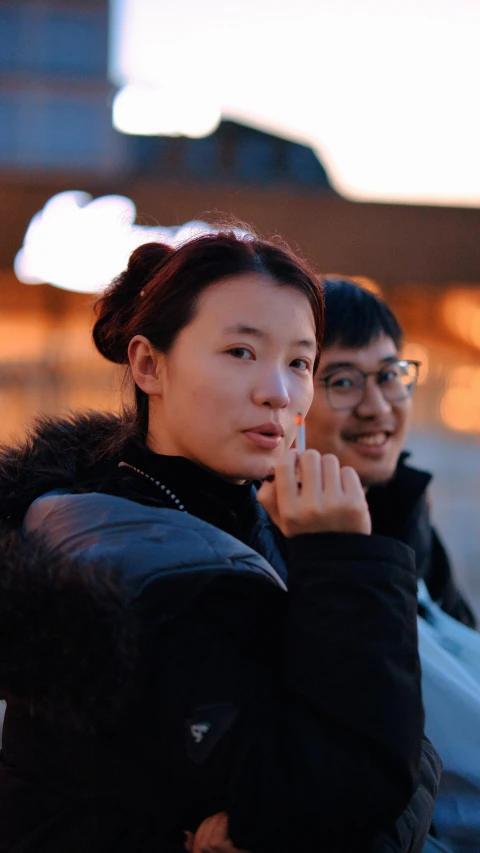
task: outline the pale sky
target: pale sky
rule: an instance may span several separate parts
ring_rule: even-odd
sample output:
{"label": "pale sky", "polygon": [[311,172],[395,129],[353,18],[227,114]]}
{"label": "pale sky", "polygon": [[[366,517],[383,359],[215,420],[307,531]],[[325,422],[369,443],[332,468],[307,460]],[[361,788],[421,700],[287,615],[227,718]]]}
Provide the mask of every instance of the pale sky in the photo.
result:
{"label": "pale sky", "polygon": [[110,74],[116,85],[123,86],[114,103],[114,121],[119,128],[129,132],[204,135],[213,131],[223,116],[312,145],[325,166],[336,189],[351,199],[480,206],[480,112],[478,106],[480,79],[480,0],[278,0],[175,0],[113,0]]}

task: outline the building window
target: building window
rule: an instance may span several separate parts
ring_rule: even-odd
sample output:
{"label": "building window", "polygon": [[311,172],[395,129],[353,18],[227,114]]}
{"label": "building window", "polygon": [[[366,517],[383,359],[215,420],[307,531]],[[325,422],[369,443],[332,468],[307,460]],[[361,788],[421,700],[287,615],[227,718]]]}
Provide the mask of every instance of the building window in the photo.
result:
{"label": "building window", "polygon": [[286,172],[288,177],[299,183],[304,184],[311,185],[316,187],[321,186],[329,187],[329,182],[325,171],[312,149],[298,144],[290,144],[286,150]]}
{"label": "building window", "polygon": [[201,139],[191,139],[185,140],[184,161],[188,174],[196,179],[212,181],[218,180],[220,169],[220,149],[218,135],[214,135]]}
{"label": "building window", "polygon": [[270,182],[275,176],[275,144],[277,140],[272,137],[256,137],[238,136],[235,147],[235,177],[257,183]]}
{"label": "building window", "polygon": [[104,94],[73,93],[69,96],[60,95],[48,89],[32,90],[18,92],[0,91],[0,164],[18,167],[43,168],[88,168],[93,170],[111,172],[123,167],[125,163],[126,147],[124,137],[114,131],[111,125],[110,112]]}
{"label": "building window", "polygon": [[28,3],[6,4],[0,6],[0,68],[10,72],[35,72],[43,75],[57,75],[107,79],[108,18],[106,5],[99,9],[75,9],[64,10]]}

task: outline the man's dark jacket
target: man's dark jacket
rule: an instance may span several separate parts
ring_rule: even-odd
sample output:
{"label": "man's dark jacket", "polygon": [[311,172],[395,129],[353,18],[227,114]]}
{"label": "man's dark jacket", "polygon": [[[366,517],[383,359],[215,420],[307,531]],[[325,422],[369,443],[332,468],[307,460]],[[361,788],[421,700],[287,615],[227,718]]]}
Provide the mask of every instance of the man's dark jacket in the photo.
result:
{"label": "man's dark jacket", "polygon": [[414,550],[418,576],[424,579],[432,599],[446,612],[454,618],[470,627],[476,627],[475,617],[456,585],[447,553],[436,530],[431,522],[427,491],[432,475],[427,472],[406,465],[407,453],[402,453],[394,476],[386,485],[373,487],[366,493],[371,515],[373,531],[378,534],[390,536],[408,545]]}
{"label": "man's dark jacket", "polygon": [[7,449],[0,459],[0,517],[4,523],[0,579],[0,692],[8,702],[0,774],[0,852],[44,853],[181,853],[183,829],[194,830],[205,816],[226,809],[233,843],[254,853],[287,853],[319,847],[333,853],[420,853],[432,813],[439,768],[433,749],[422,737],[423,717],[416,632],[416,581],[410,549],[386,537],[332,534],[294,537],[288,547],[288,592],[277,572],[285,571],[284,555],[251,487],[241,519],[229,510],[226,525],[237,525],[243,541],[201,519],[175,511],[153,483],[118,463],[124,461],[152,470],[154,453],[123,444],[116,419],[97,416],[43,424],[21,449]]}

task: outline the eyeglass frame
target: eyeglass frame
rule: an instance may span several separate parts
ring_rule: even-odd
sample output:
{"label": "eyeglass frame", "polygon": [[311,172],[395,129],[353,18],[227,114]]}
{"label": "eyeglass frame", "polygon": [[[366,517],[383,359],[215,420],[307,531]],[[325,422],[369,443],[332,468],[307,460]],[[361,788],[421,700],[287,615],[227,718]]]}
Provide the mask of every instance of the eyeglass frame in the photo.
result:
{"label": "eyeglass frame", "polygon": [[[366,372],[360,368],[353,365],[349,367],[338,367],[326,376],[317,379],[318,382],[325,385],[326,395],[329,406],[334,411],[353,411],[362,401],[364,397],[367,384],[368,377],[373,376],[379,377],[381,373],[385,371],[391,364],[403,364],[414,365],[416,369],[416,374],[410,386],[408,386],[406,396],[388,400],[384,395],[378,378],[376,383],[386,402],[391,403],[397,403],[409,399],[418,382],[419,372],[422,362],[416,360],[406,359],[396,359],[390,362],[383,368],[378,370]],[[339,372],[348,369],[354,370],[363,377],[362,395],[356,404],[339,408],[331,405],[329,393],[329,380]]]}

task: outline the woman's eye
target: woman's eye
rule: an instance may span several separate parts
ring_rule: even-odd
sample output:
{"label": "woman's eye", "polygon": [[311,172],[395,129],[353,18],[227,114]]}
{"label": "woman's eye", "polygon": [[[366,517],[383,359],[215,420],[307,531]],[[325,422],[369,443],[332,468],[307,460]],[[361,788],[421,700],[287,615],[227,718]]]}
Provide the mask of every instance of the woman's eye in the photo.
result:
{"label": "woman's eye", "polygon": [[232,355],[235,359],[244,360],[253,359],[253,355],[251,351],[244,347],[236,347],[228,350],[228,354]]}
{"label": "woman's eye", "polygon": [[297,359],[296,359],[291,362],[291,366],[302,371],[309,371],[310,367],[310,362],[305,359],[299,358]]}

